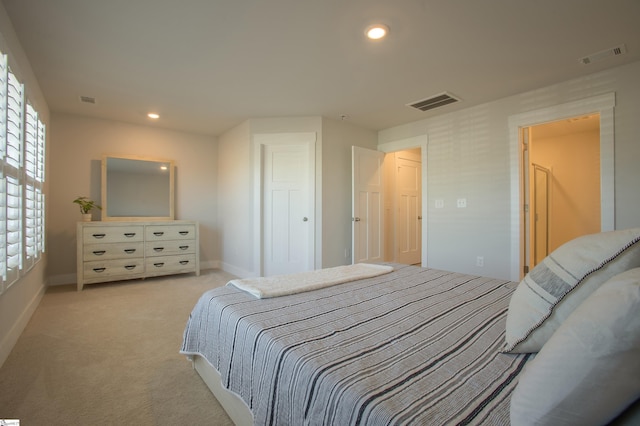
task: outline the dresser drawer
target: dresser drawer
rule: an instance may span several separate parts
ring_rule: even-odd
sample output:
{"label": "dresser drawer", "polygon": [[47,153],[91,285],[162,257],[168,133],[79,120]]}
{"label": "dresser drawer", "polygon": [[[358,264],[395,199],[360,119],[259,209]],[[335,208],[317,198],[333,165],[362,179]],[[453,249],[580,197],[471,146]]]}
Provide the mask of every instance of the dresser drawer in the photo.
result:
{"label": "dresser drawer", "polygon": [[123,279],[134,278],[138,276],[142,277],[144,274],[144,262],[143,258],[136,258],[134,259],[120,259],[104,261],[93,261],[84,263],[83,268],[84,276],[86,280],[90,280],[94,279],[103,280],[110,279],[114,277],[120,277]]}
{"label": "dresser drawer", "polygon": [[148,276],[169,274],[189,272],[192,272],[196,270],[196,258],[195,254],[189,254],[187,255],[160,256],[145,259],[146,275]]}
{"label": "dresser drawer", "polygon": [[119,242],[140,242],[144,240],[144,226],[90,226],[83,228],[83,244],[89,244],[112,243]]}
{"label": "dresser drawer", "polygon": [[152,257],[166,255],[188,254],[192,254],[196,252],[196,244],[195,240],[173,240],[169,241],[156,241],[150,242],[145,245],[145,257]]}
{"label": "dresser drawer", "polygon": [[97,244],[85,245],[83,248],[83,261],[90,261],[129,258],[142,258],[144,255],[144,242],[131,242],[129,243],[121,243]]}
{"label": "dresser drawer", "polygon": [[173,240],[188,240],[195,239],[196,235],[196,227],[192,224],[186,224],[182,225],[154,225],[146,226],[145,231],[146,242]]}

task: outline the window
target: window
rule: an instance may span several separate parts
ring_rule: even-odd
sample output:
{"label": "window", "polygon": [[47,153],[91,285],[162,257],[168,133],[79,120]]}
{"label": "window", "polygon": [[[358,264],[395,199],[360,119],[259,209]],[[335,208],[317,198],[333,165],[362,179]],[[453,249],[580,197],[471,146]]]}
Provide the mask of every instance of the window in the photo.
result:
{"label": "window", "polygon": [[0,55],[0,238],[0,294],[39,260],[44,250],[44,211],[45,205],[43,192],[45,171],[45,126],[39,119],[37,111],[25,99],[24,86],[11,71],[8,65],[6,55]]}

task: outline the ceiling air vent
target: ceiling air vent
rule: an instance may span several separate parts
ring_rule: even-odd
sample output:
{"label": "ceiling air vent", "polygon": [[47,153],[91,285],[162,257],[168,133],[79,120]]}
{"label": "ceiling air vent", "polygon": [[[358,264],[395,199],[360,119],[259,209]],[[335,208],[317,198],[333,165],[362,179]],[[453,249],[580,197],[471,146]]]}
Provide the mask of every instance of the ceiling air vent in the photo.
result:
{"label": "ceiling air vent", "polygon": [[94,104],[96,103],[96,99],[94,97],[86,96],[80,96],[80,101],[84,103]]}
{"label": "ceiling air vent", "polygon": [[585,65],[596,61],[603,60],[611,56],[616,56],[621,55],[626,53],[626,46],[624,44],[611,48],[580,58],[580,62]]}
{"label": "ceiling air vent", "polygon": [[417,109],[421,111],[425,111],[429,110],[453,103],[460,101],[460,99],[444,91],[443,93],[421,100],[407,104],[407,106]]}

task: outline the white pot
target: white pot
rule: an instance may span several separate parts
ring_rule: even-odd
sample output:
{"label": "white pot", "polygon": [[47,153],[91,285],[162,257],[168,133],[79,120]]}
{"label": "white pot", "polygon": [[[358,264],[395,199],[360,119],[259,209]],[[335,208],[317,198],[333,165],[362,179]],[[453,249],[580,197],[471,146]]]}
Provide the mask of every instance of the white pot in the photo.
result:
{"label": "white pot", "polygon": [[88,222],[92,221],[92,214],[90,213],[85,213],[87,214],[82,214],[82,218],[83,222]]}

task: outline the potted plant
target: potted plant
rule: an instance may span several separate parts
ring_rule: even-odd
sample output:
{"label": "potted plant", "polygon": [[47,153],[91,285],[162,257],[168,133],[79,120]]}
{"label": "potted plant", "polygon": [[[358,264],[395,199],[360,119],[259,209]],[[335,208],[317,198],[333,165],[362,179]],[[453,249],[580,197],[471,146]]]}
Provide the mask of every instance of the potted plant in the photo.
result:
{"label": "potted plant", "polygon": [[101,206],[97,205],[95,201],[91,200],[84,196],[79,196],[72,202],[79,205],[80,211],[83,216],[83,221],[92,221],[92,216],[91,212],[94,208],[101,209]]}

